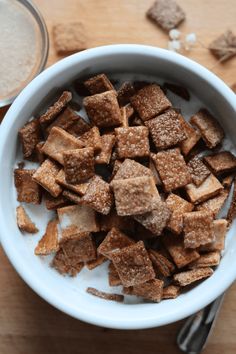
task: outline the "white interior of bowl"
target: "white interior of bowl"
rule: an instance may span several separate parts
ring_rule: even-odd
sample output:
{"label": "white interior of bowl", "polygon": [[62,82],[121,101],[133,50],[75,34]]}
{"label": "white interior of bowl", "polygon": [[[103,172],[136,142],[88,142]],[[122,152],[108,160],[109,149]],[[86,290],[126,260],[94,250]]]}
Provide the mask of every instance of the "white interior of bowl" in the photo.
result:
{"label": "white interior of bowl", "polygon": [[[57,88],[67,86],[69,82],[80,76],[88,76],[96,72],[134,72],[151,75],[155,78],[162,77],[173,82],[178,82],[191,90],[215,115],[219,120],[232,141],[235,141],[236,131],[236,107],[234,94],[221,80],[199,65],[177,54],[164,50],[151,47],[132,45],[117,45],[92,49],[69,57],[51,67],[41,74],[27,86],[13,104],[6,116],[0,130],[0,231],[2,244],[10,260],[23,279],[41,296],[50,303],[61,310],[79,319],[106,327],[131,329],[136,328],[147,328],[166,324],[183,318],[195,312],[210,302],[224,291],[232,283],[236,276],[236,256],[235,223],[228,232],[226,249],[222,261],[213,276],[174,300],[166,300],[159,304],[147,303],[136,303],[132,299],[124,304],[106,301],[87,294],[85,290],[88,285],[108,290],[107,277],[104,273],[106,264],[91,272],[85,270],[75,278],[62,277],[52,269],[46,266],[44,261],[33,254],[31,245],[35,242],[34,236],[22,236],[17,227],[15,217],[15,194],[13,190],[12,174],[19,145],[17,139],[17,134],[20,127],[35,114],[37,114],[42,101],[51,97],[51,93]],[[40,224],[40,217],[44,210],[40,207],[37,211],[37,221],[42,231],[45,225]],[[32,207],[34,213],[36,208]]]}

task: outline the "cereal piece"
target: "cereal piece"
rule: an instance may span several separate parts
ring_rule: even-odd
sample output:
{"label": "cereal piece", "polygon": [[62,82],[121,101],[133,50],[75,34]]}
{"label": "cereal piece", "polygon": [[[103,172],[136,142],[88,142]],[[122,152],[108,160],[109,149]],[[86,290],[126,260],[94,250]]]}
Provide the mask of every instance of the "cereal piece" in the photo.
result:
{"label": "cereal piece", "polygon": [[157,84],[151,84],[147,85],[138,91],[135,95],[131,97],[130,101],[135,110],[136,110],[143,121],[149,120],[149,119],[153,118],[167,109],[171,107],[171,102],[167,98],[161,89]]}
{"label": "cereal piece", "polygon": [[60,185],[80,195],[84,195],[88,186],[88,183],[90,182],[87,182],[79,184],[70,184],[66,182],[65,173],[63,169],[61,169],[56,177],[56,182]]}
{"label": "cereal piece", "polygon": [[148,128],[139,126],[141,127],[116,128],[115,131],[117,142],[117,150],[119,158],[128,158],[141,157],[148,156],[150,151],[148,136]]}
{"label": "cereal piece", "polygon": [[166,82],[166,83],[163,84],[164,88],[170,91],[184,99],[184,100],[189,101],[190,99],[190,95],[187,89],[184,87],[171,83]]}
{"label": "cereal piece", "polygon": [[33,176],[36,170],[19,169],[15,169],[14,172],[14,177],[15,185],[17,192],[17,201],[22,202],[36,204],[40,204],[41,202],[41,195],[42,195],[40,186],[33,180]]}
{"label": "cereal piece", "polygon": [[41,138],[41,134],[40,129],[39,122],[38,118],[33,120],[27,123],[19,130],[19,134],[20,140],[22,145],[23,155],[25,159],[31,158],[35,151],[36,145],[40,142]]}
{"label": "cereal piece", "polygon": [[108,233],[107,235],[98,248],[98,253],[99,253],[110,259],[112,257],[112,253],[125,247],[132,245],[135,242],[132,240],[118,229],[114,228],[112,228]]}
{"label": "cereal piece", "polygon": [[84,82],[84,86],[87,88],[91,95],[93,95],[101,93],[112,90],[114,90],[114,88],[112,84],[108,78],[105,74],[100,74],[90,78]]}
{"label": "cereal piece", "polygon": [[196,206],[196,210],[200,211],[204,211],[204,210],[212,213],[214,218],[216,217],[222,208],[229,194],[229,190],[223,189],[223,190],[219,192],[219,193],[216,197],[209,199],[206,201]]}
{"label": "cereal piece", "polygon": [[114,265],[111,261],[108,267],[108,277],[109,285],[112,286],[117,286],[122,285],[121,281]]}
{"label": "cereal piece", "polygon": [[203,139],[207,147],[211,149],[218,145],[223,140],[224,136],[224,132],[222,128],[216,119],[205,109],[202,109],[192,117],[191,116],[190,123],[197,127],[200,132]]}
{"label": "cereal piece", "polygon": [[223,173],[235,171],[236,167],[236,158],[231,152],[227,151],[223,151],[216,154],[204,157],[204,160],[210,168],[215,175],[219,175]]}
{"label": "cereal piece", "polygon": [[192,249],[185,249],[183,243],[182,238],[177,237],[173,235],[165,235],[167,236],[163,239],[165,246],[173,259],[174,262],[178,268],[182,268],[200,257],[199,253],[196,250]]}
{"label": "cereal piece", "polygon": [[79,140],[84,146],[93,148],[95,152],[99,152],[101,151],[103,142],[101,138],[99,130],[97,127],[94,127],[92,128],[81,136],[80,135]]}
{"label": "cereal piece", "polygon": [[160,200],[159,201],[159,202],[155,209],[151,211],[141,215],[137,215],[133,218],[140,223],[147,229],[151,231],[154,235],[159,236],[162,232],[167,223],[171,216],[171,212],[166,203]]}
{"label": "cereal piece", "polygon": [[227,218],[229,225],[232,223],[236,216],[236,180],[234,177],[234,186],[232,200],[230,206],[230,207],[227,214]]}
{"label": "cereal piece", "polygon": [[81,204],[87,205],[88,206],[92,208],[98,212],[105,215],[109,214],[110,211],[113,203],[113,197],[109,184],[105,182],[102,178],[98,176],[94,176],[90,181],[85,193],[81,199]]}
{"label": "cereal piece", "polygon": [[207,252],[214,251],[220,251],[224,250],[225,246],[225,240],[227,229],[228,222],[224,219],[213,220],[213,230],[215,238],[215,239],[213,242],[200,247],[200,250],[205,252],[206,250]]}
{"label": "cereal piece", "polygon": [[83,233],[75,236],[73,239],[63,242],[61,246],[63,250],[66,254],[70,254],[73,253],[76,257],[78,262],[86,262],[91,261],[96,259],[96,249],[95,244],[92,237],[90,233]]}
{"label": "cereal piece", "polygon": [[181,114],[178,115],[179,119],[186,136],[188,137],[183,141],[180,144],[180,149],[184,156],[188,155],[189,153],[197,143],[200,140],[201,136],[199,132],[200,131],[195,130],[190,124],[186,122]]}
{"label": "cereal piece", "polygon": [[109,293],[103,292],[91,287],[88,287],[86,291],[90,294],[100,298],[103,299],[113,301],[119,302],[123,302],[124,300],[124,296],[119,294]]}
{"label": "cereal piece", "polygon": [[81,196],[80,196],[77,194],[73,192],[68,190],[65,190],[62,192],[62,196],[74,204],[80,204],[81,200]]}
{"label": "cereal piece", "polygon": [[43,141],[40,142],[36,145],[35,150],[36,160],[41,164],[45,161],[46,157],[43,152],[42,149],[43,147],[45,142]]}
{"label": "cereal piece", "polygon": [[132,286],[144,283],[151,279],[155,278],[155,273],[150,259],[142,241],[140,241],[135,244],[129,246],[117,251],[112,254],[112,260],[120,278],[123,286]]}
{"label": "cereal piece", "polygon": [[18,226],[21,231],[33,234],[38,232],[39,231],[35,224],[32,221],[28,215],[23,207],[24,206],[19,206],[16,208],[17,224]]}
{"label": "cereal piece", "polygon": [[62,191],[61,187],[56,182],[56,177],[60,169],[54,162],[48,159],[42,163],[42,165],[34,172],[33,176],[33,180],[39,184],[50,193],[53,197],[57,197]]}
{"label": "cereal piece", "polygon": [[170,147],[176,145],[186,139],[186,134],[182,128],[181,123],[178,118],[178,113],[173,109],[171,109],[152,119],[148,120],[145,124],[148,128],[156,148],[165,149]]}
{"label": "cereal piece", "polygon": [[199,204],[199,203],[207,200],[215,196],[221,191],[223,190],[223,187],[216,177],[212,174],[210,174],[202,184],[198,187],[191,183],[186,186],[186,191],[189,198],[191,202],[195,204]]}
{"label": "cereal piece", "polygon": [[52,267],[54,267],[59,273],[64,275],[67,274],[74,277],[75,276],[81,271],[84,265],[84,263],[78,261],[77,259],[76,252],[70,249],[70,253],[65,253],[64,249],[60,249],[56,254],[52,262]]}
{"label": "cereal piece", "polygon": [[198,156],[195,156],[189,161],[187,165],[189,169],[192,179],[193,183],[197,186],[201,185],[206,178],[210,175],[211,172],[210,171]]}
{"label": "cereal piece", "polygon": [[72,93],[68,91],[64,91],[57,101],[51,106],[47,109],[47,110],[39,119],[39,121],[41,125],[43,128],[50,124],[63,109],[65,108],[69,101],[71,101],[72,97]]}
{"label": "cereal piece", "polygon": [[220,252],[216,251],[211,251],[213,252],[206,253],[201,255],[199,259],[189,264],[189,268],[193,268],[191,269],[198,268],[211,267],[216,266],[219,264],[221,256],[220,257]]}
{"label": "cereal piece", "polygon": [[175,285],[170,285],[163,288],[162,300],[163,299],[173,299],[177,298],[178,295],[179,297],[180,291],[180,287]]}
{"label": "cereal piece", "polygon": [[51,196],[52,195],[46,192],[45,195],[45,204],[47,209],[50,210],[57,210],[57,209],[68,205],[69,204],[68,199],[63,196],[64,195],[59,195],[59,196],[55,198]]}
{"label": "cereal piece", "polygon": [[204,211],[198,211],[194,212],[190,212],[183,215],[183,219],[184,245],[187,248],[196,248],[202,245],[204,245],[214,241],[213,222],[213,217],[211,213]]}
{"label": "cereal piece", "polygon": [[101,151],[95,158],[95,163],[98,164],[109,164],[112,152],[113,147],[115,143],[115,136],[111,134],[106,134],[101,136],[102,145],[101,147]]}
{"label": "cereal piece", "polygon": [[227,60],[236,55],[236,37],[230,29],[223,34],[218,37],[210,43],[209,48],[209,49],[214,56],[222,62]]}
{"label": "cereal piece", "polygon": [[230,174],[232,175],[226,176],[227,177],[223,178],[222,183],[223,187],[227,189],[231,189],[230,188],[233,182],[234,178],[234,174]]}
{"label": "cereal piece", "polygon": [[67,151],[68,150],[79,149],[84,147],[84,144],[82,143],[76,138],[62,129],[57,127],[53,127],[51,130],[49,135],[41,151],[61,164],[63,164],[63,152]]}
{"label": "cereal piece", "polygon": [[53,33],[52,31],[54,43],[57,54],[62,55],[67,55],[87,49],[86,48],[86,40],[84,27],[82,23],[78,22],[72,22],[68,23],[59,23],[53,26]]}
{"label": "cereal piece", "polygon": [[122,180],[116,180],[111,183],[114,192],[117,214],[123,216],[128,215],[132,215],[143,214],[150,211],[154,210],[158,206],[160,202],[160,197],[155,185],[153,177],[142,176],[142,177],[131,178]]}
{"label": "cereal piece", "polygon": [[151,171],[154,178],[155,183],[158,187],[159,186],[162,184],[160,178],[160,177],[156,169],[155,165],[151,159],[149,162],[149,170]]}
{"label": "cereal piece", "polygon": [[86,111],[89,117],[93,123],[99,127],[107,127],[120,125],[122,122],[122,117],[120,111],[119,105],[117,99],[117,93],[113,90],[105,92],[84,98],[83,102]]}
{"label": "cereal piece", "polygon": [[123,163],[120,166],[117,172],[113,178],[113,180],[126,179],[145,176],[151,177],[154,177],[150,169],[135,161],[130,159],[125,159]]}
{"label": "cereal piece", "polygon": [[86,267],[90,270],[92,270],[104,263],[106,260],[107,262],[107,258],[102,255],[97,255],[97,258],[94,260],[93,260],[86,262]]}
{"label": "cereal piece", "polygon": [[154,158],[154,162],[163,184],[167,193],[175,189],[180,188],[186,185],[191,182],[191,176],[189,172],[186,164],[183,157],[180,152],[181,151],[178,148],[172,149],[157,153]]}
{"label": "cereal piece", "polygon": [[127,128],[128,126],[129,128],[129,119],[126,113],[126,107],[121,107],[120,109],[122,118],[122,122],[121,127]]}
{"label": "cereal piece", "polygon": [[87,148],[71,150],[68,150],[63,153],[63,160],[65,175],[66,182],[70,184],[78,184],[83,182],[95,175],[94,166],[94,152],[93,148],[89,147]]}
{"label": "cereal piece", "polygon": [[124,82],[120,88],[119,87],[118,94],[118,101],[120,106],[124,106],[128,104],[130,102],[130,98],[136,93],[136,91],[132,83],[128,82]]}
{"label": "cereal piece", "polygon": [[173,272],[175,269],[175,267],[172,262],[171,262],[164,256],[159,252],[158,251],[150,250],[149,253],[150,258],[152,262],[154,268],[158,275],[162,275],[165,277],[169,277]]}
{"label": "cereal piece", "polygon": [[205,267],[203,268],[198,268],[183,272],[175,274],[173,277],[174,280],[176,284],[182,286],[186,286],[200,280],[208,277],[212,275],[213,274],[213,270],[209,267]]}
{"label": "cereal piece", "polygon": [[47,255],[51,253],[56,252],[59,250],[58,233],[58,219],[55,219],[48,222],[47,226],[46,231],[42,238],[39,241],[35,249],[34,253],[37,255]]}
{"label": "cereal piece", "polygon": [[171,193],[166,199],[166,203],[168,207],[172,212],[172,214],[169,221],[167,225],[167,228],[176,234],[180,234],[182,232],[183,228],[183,217],[184,213],[192,211],[194,207],[193,205],[182,198],[175,194]]}
{"label": "cereal piece", "polygon": [[130,290],[130,294],[133,295],[141,297],[147,300],[149,300],[155,302],[160,302],[162,298],[164,282],[161,280],[157,279],[153,279],[141,284],[132,286]]}
{"label": "cereal piece", "polygon": [[125,232],[126,231],[134,232],[134,221],[132,218],[128,217],[122,217],[118,215],[117,214],[115,209],[112,209],[108,215],[101,215],[100,218],[100,223],[101,231],[110,231],[113,227],[121,230]]}

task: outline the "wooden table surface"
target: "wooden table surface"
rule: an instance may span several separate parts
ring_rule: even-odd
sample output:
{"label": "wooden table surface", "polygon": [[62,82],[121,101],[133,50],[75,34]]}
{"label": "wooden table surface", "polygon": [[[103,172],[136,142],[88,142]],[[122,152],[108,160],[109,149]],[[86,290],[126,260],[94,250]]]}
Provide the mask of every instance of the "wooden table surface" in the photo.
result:
{"label": "wooden table surface", "polygon": [[[0,354],[56,354],[60,353],[101,354],[109,353],[113,354],[150,353],[172,354],[179,353],[175,343],[177,333],[182,323],[180,322],[156,329],[135,331],[121,331],[102,328],[86,324],[71,318],[55,309],[40,298],[21,280],[0,248]],[[145,18],[145,12],[153,0],[35,0],[45,19],[50,33],[53,24],[57,22],[82,21],[87,34],[89,47],[115,43],[134,43],[147,44],[167,48],[168,36]],[[231,29],[236,33],[236,21],[235,0],[178,0],[179,4],[186,10],[187,20],[180,28],[184,35],[191,32],[195,32],[201,44],[197,44],[196,48],[187,55],[213,71],[229,85],[236,83],[236,62],[235,58],[222,65],[218,63],[205,48],[212,39],[226,30]],[[209,354],[233,354],[236,350],[236,283],[228,291],[213,334],[204,353]],[[48,65],[52,65],[58,58],[51,42]],[[4,116],[6,110],[2,109],[0,113],[0,117]]]}

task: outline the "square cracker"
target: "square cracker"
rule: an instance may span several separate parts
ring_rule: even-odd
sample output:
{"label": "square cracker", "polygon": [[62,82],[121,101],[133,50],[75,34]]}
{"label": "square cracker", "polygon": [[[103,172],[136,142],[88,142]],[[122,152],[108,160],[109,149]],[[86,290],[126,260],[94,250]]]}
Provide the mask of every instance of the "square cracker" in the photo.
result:
{"label": "square cracker", "polygon": [[33,180],[33,176],[36,171],[37,170],[19,169],[15,169],[14,172],[14,179],[15,185],[17,192],[17,200],[20,202],[30,203],[35,204],[39,204],[41,203],[41,199],[42,193],[40,186]]}
{"label": "square cracker", "polygon": [[63,152],[63,160],[65,175],[66,182],[70,184],[78,184],[86,181],[90,178],[95,175],[94,164],[94,152],[93,148],[89,147],[88,148],[69,150]]}
{"label": "square cracker", "polygon": [[214,241],[213,222],[213,216],[211,213],[204,211],[194,211],[196,212],[191,212],[183,214],[183,221],[184,243],[185,248],[196,248],[202,245],[204,245]]}
{"label": "square cracker", "polygon": [[183,228],[183,217],[184,213],[193,211],[194,205],[190,203],[176,194],[170,193],[166,200],[166,203],[169,209],[171,210],[172,214],[169,221],[167,225],[167,228],[171,231],[176,234],[180,234],[182,232]]}
{"label": "square cracker", "polygon": [[115,180],[132,178],[146,176],[151,177],[155,177],[150,169],[135,161],[127,158],[121,164],[117,172],[113,178],[113,182]]}
{"label": "square cracker", "polygon": [[160,176],[162,182],[167,193],[168,192],[185,186],[191,182],[191,176],[189,172],[185,161],[178,148],[170,149],[162,152],[158,152],[155,156],[153,153],[153,160]]}
{"label": "square cracker", "polygon": [[150,84],[145,86],[141,89],[133,96],[132,96],[130,100],[132,105],[139,115],[143,121],[149,120],[149,119],[153,118],[167,109],[171,107],[171,103],[157,84]]}
{"label": "square cracker", "polygon": [[188,155],[193,148],[198,142],[200,140],[201,136],[200,132],[195,129],[187,122],[186,122],[181,114],[178,115],[179,119],[186,136],[186,139],[181,142],[180,145],[181,152],[182,152],[184,156]]}
{"label": "square cracker", "polygon": [[204,157],[204,160],[215,175],[219,175],[223,173],[227,173],[236,170],[236,158],[231,152],[227,151],[223,151],[216,154],[207,156]]}
{"label": "square cracker", "polygon": [[107,91],[114,90],[114,88],[112,84],[108,78],[104,73],[97,75],[90,78],[84,82],[84,86],[87,88],[91,95],[93,95],[105,92]]}
{"label": "square cracker", "polygon": [[60,169],[59,166],[52,161],[48,159],[47,158],[35,172],[33,176],[34,181],[41,185],[41,186],[45,189],[54,197],[58,197],[60,193],[61,195],[62,189],[59,184],[57,184],[56,180],[56,176],[57,176]]}
{"label": "square cracker", "polygon": [[110,90],[102,93],[91,96],[85,97],[83,101],[84,106],[87,113],[92,122],[99,127],[104,127],[117,126],[122,123],[122,118],[119,106],[117,99],[117,94],[114,90]]}
{"label": "square cracker", "polygon": [[195,156],[189,161],[187,165],[189,169],[192,179],[193,183],[197,186],[201,185],[204,180],[209,176],[211,172],[198,156]]}
{"label": "square cracker", "polygon": [[213,55],[221,61],[225,61],[232,57],[236,55],[236,37],[233,33],[232,31],[228,30],[227,31],[218,37],[210,43],[209,48],[209,49]]}
{"label": "square cracker", "polygon": [[155,278],[155,273],[151,261],[142,241],[140,241],[132,245],[131,245],[113,253],[112,256],[112,261],[116,269],[121,280],[123,286],[132,286],[142,284],[147,281]]}
{"label": "square cracker", "polygon": [[132,286],[129,290],[129,295],[133,295],[138,296],[150,301],[157,302],[157,303],[161,301],[163,292],[164,281],[157,279],[153,279],[141,284]]}
{"label": "square cracker", "polygon": [[206,251],[210,252],[211,251],[223,251],[225,247],[225,240],[227,229],[228,222],[224,219],[213,220],[213,230],[215,238],[215,240],[214,241],[210,243],[200,247],[200,250],[205,252]]}
{"label": "square cracker", "polygon": [[75,137],[64,130],[58,127],[53,127],[51,130],[49,135],[42,149],[42,152],[47,155],[61,164],[63,164],[63,152],[70,150],[82,148],[84,147],[84,144],[82,143],[76,138]]}
{"label": "square cracker", "polygon": [[35,149],[37,145],[40,141],[41,139],[41,135],[39,122],[38,118],[33,120],[27,123],[19,130],[19,134],[20,140],[22,145],[23,155],[25,159],[31,158],[35,152]]}
{"label": "square cracker", "polygon": [[158,116],[145,122],[145,124],[148,128],[150,132],[153,141],[157,149],[165,149],[176,145],[186,139],[186,135],[184,130],[182,128],[181,123],[179,119],[179,115],[174,109],[170,109]]}
{"label": "square cracker", "polygon": [[172,284],[170,285],[169,285],[163,288],[162,300],[163,299],[175,299],[180,293],[180,287]]}
{"label": "square cracker", "polygon": [[190,264],[189,263],[189,268],[195,269],[193,268],[210,267],[217,266],[220,262],[220,260],[221,256],[219,251],[213,251],[207,253],[201,254],[200,258]]}
{"label": "square cracker", "polygon": [[220,144],[224,137],[224,132],[222,128],[216,119],[205,109],[200,109],[195,115],[191,117],[190,122],[192,124],[197,127],[197,128],[200,132],[203,139],[207,147],[211,149]]}
{"label": "square cracker", "polygon": [[82,269],[84,265],[84,263],[78,261],[76,252],[77,248],[76,247],[73,251],[71,248],[67,247],[66,246],[65,251],[63,248],[59,249],[59,250],[54,257],[51,265],[61,274],[65,275],[67,274],[70,276],[76,276]]}
{"label": "square cracker", "polygon": [[211,198],[204,202],[197,205],[195,209],[199,211],[207,211],[212,213],[214,218],[216,218],[216,217],[222,208],[229,194],[229,190],[225,189],[223,189],[223,190],[219,192],[219,194],[213,198]]}
{"label": "square cracker", "polygon": [[83,145],[87,147],[92,147],[96,153],[101,151],[103,142],[102,141],[99,130],[97,127],[93,127],[82,135],[82,136],[79,137],[79,140],[82,144]]}
{"label": "square cracker", "polygon": [[171,274],[175,269],[175,267],[173,263],[164,256],[164,255],[157,251],[151,250],[150,249],[149,254],[150,258],[152,262],[155,272],[156,270],[157,276],[163,275],[161,276],[167,277],[171,276]]}
{"label": "square cracker", "polygon": [[112,134],[105,134],[101,136],[101,143],[102,141],[101,151],[95,158],[95,163],[98,164],[109,164],[112,152],[113,147],[115,144],[116,139],[114,135]]}
{"label": "square cracker", "polygon": [[18,206],[16,209],[17,224],[19,228],[21,231],[33,234],[38,232],[39,231],[36,226],[32,221],[26,212],[23,206]]}
{"label": "square cracker", "polygon": [[186,286],[192,283],[208,277],[212,275],[213,274],[213,270],[209,267],[206,267],[202,268],[198,268],[183,272],[175,274],[173,277],[175,283],[180,286]]}
{"label": "square cracker", "polygon": [[35,249],[34,253],[37,255],[47,255],[51,253],[56,252],[59,250],[59,245],[58,234],[59,236],[58,229],[58,223],[59,223],[58,219],[55,219],[48,222],[47,226],[46,231],[42,238],[39,241]]}
{"label": "square cracker", "polygon": [[88,182],[77,184],[70,184],[66,182],[65,173],[66,172],[62,169],[61,169],[56,177],[56,182],[63,187],[76,193],[80,195],[82,195],[85,193],[88,186]]}
{"label": "square cracker", "polygon": [[146,127],[139,126],[139,127],[116,128],[115,131],[117,142],[117,149],[118,155],[120,159],[125,158],[145,157],[149,155],[150,151],[149,141],[148,137],[149,133]]}

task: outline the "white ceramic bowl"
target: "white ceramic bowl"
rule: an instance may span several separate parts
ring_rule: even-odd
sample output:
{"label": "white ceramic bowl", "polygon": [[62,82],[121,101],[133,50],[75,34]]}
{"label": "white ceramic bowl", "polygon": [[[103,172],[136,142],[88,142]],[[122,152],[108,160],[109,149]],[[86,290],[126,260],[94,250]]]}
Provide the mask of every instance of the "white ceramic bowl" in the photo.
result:
{"label": "white ceramic bowl", "polygon": [[76,77],[96,72],[135,72],[160,76],[166,79],[180,83],[188,88],[199,97],[206,107],[210,108],[219,119],[227,133],[234,141],[236,134],[236,110],[235,95],[220,79],[198,64],[180,55],[165,50],[152,47],[135,45],[115,45],[91,49],[71,56],[57,63],[39,75],[25,88],[12,105],[3,122],[0,129],[0,230],[2,246],[14,267],[29,286],[44,299],[57,308],[78,319],[101,326],[122,329],[138,329],[164,325],[181,319],[191,314],[205,306],[227,289],[236,277],[236,232],[234,224],[227,236],[226,250],[219,266],[213,276],[198,285],[193,289],[181,295],[176,300],[167,300],[160,303],[123,304],[106,301],[86,294],[85,290],[86,286],[93,286],[106,276],[101,272],[93,273],[86,272],[74,279],[69,279],[61,276],[51,269],[38,257],[33,254],[32,248],[28,247],[35,236],[22,236],[17,227],[15,216],[15,196],[13,192],[13,178],[12,174],[15,161],[16,152],[19,147],[17,140],[18,129],[36,112],[37,108],[51,90],[57,87],[62,87]]}

